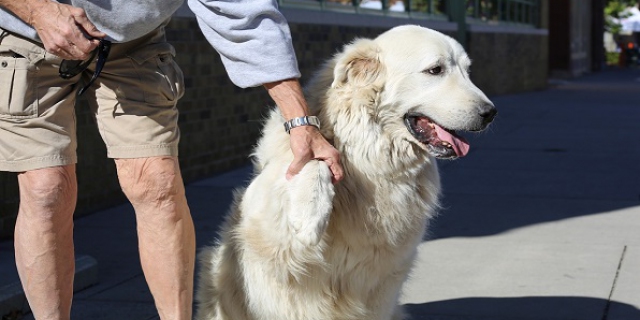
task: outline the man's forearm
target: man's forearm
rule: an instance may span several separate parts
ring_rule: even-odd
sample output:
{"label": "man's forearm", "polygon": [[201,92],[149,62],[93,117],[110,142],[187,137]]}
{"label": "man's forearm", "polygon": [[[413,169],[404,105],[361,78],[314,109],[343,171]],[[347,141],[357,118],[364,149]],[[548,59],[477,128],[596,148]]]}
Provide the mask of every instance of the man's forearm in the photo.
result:
{"label": "man's forearm", "polygon": [[50,0],[24,0],[20,1],[10,0],[0,0],[0,6],[11,12],[24,21],[28,24],[32,26],[32,14],[38,11],[38,9],[45,5]]}
{"label": "man's forearm", "polygon": [[275,102],[285,119],[289,120],[293,118],[300,117],[308,115],[308,108],[302,89],[298,80],[296,79],[289,79],[287,80],[264,84],[264,86],[267,90],[269,94]]}

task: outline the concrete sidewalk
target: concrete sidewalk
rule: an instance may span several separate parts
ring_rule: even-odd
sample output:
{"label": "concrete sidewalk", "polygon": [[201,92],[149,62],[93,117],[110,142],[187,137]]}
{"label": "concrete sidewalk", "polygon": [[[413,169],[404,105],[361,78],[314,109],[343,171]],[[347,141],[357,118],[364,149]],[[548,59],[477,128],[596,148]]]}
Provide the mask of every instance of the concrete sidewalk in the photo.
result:
{"label": "concrete sidewalk", "polygon": [[[444,208],[429,230],[429,238],[420,247],[418,261],[401,299],[415,319],[444,320],[549,320],[553,319],[592,320],[640,320],[640,69],[608,71],[554,84],[549,90],[492,98],[500,113],[487,133],[470,136],[472,152],[464,159],[440,163],[444,188]],[[133,211],[128,204],[76,219],[75,236],[77,254],[85,268],[76,281],[83,289],[76,292],[72,319],[158,319],[152,299],[143,278],[138,258]],[[210,243],[231,201],[231,190],[246,183],[251,168],[245,167],[188,185],[187,194],[196,225],[199,248]],[[13,263],[11,241],[0,242],[0,316],[7,308],[9,295],[23,307],[27,304],[21,296]]]}

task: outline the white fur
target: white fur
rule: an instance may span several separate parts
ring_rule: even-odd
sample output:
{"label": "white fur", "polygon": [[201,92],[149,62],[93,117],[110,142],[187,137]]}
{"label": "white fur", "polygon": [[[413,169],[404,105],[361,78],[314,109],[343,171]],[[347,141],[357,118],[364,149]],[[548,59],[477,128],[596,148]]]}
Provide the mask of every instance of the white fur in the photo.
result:
{"label": "white fur", "polygon": [[[340,151],[346,178],[336,186],[331,183],[331,173],[324,162],[312,161],[290,181],[285,180],[285,172],[293,157],[289,147],[289,137],[283,129],[284,120],[277,110],[271,113],[254,154],[256,175],[246,190],[237,192],[235,202],[216,245],[203,249],[200,255],[201,270],[198,281],[196,318],[200,320],[296,320],[405,319],[398,302],[402,284],[407,278],[429,219],[435,215],[440,187],[436,161],[409,132],[402,121],[407,112],[419,112],[452,130],[480,130],[477,105],[491,102],[470,82],[467,71],[470,61],[461,46],[451,38],[435,31],[415,26],[395,27],[375,39],[359,39],[348,45],[321,69],[307,88],[307,95],[312,113],[321,119],[323,135]],[[443,75],[435,76],[423,72],[437,64],[446,70]]]}

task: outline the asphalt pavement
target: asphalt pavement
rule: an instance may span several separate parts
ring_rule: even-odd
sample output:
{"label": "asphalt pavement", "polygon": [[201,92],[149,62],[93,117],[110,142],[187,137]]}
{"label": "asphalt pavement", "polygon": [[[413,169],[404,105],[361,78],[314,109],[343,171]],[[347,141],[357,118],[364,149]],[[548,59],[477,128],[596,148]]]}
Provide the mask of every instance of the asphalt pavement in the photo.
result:
{"label": "asphalt pavement", "polygon": [[[468,136],[472,150],[464,159],[440,162],[443,185],[443,210],[431,224],[410,279],[405,286],[401,301],[415,320],[640,320],[640,69],[612,69],[574,79],[550,82],[548,90],[491,97],[500,112],[493,125],[485,132]],[[78,218],[75,224],[75,238],[78,267],[72,319],[111,320],[158,319],[151,295],[145,283],[137,254],[134,213],[130,205],[125,204]],[[246,184],[251,174],[249,166],[187,184],[187,195],[196,227],[198,248],[211,243],[230,204],[233,189]],[[32,319],[15,271],[12,241],[1,241],[0,246],[0,314],[7,319]]]}

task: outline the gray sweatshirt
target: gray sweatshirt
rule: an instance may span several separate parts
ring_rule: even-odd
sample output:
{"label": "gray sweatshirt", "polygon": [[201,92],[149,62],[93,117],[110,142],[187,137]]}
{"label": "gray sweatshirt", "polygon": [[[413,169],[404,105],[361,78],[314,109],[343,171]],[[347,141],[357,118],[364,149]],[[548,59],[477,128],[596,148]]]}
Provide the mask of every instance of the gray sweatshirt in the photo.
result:
{"label": "gray sweatshirt", "polygon": [[[233,83],[243,88],[257,86],[265,83],[299,77],[300,74],[292,45],[290,32],[286,20],[278,10],[276,0],[188,0],[189,7],[195,14],[203,34],[220,55],[229,76]],[[89,19],[114,42],[126,42],[140,37],[161,25],[181,6],[184,0],[61,0],[57,1],[85,9]],[[35,30],[9,12],[0,8],[0,27],[28,38],[39,41]]]}

